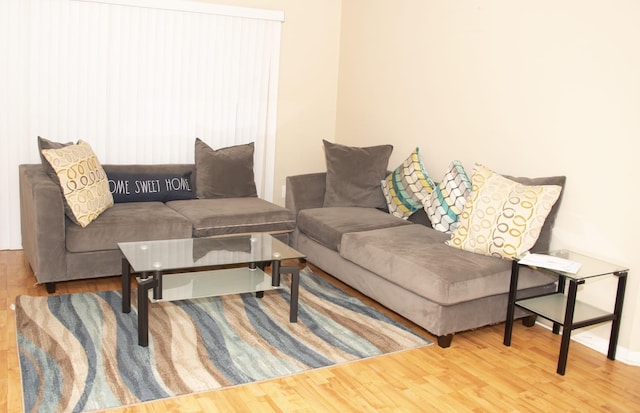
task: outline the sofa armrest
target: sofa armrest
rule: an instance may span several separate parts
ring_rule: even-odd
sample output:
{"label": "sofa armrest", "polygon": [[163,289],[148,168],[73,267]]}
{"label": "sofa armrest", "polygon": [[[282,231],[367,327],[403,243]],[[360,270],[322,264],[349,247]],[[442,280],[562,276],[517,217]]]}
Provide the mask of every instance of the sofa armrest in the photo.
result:
{"label": "sofa armrest", "polygon": [[39,283],[51,282],[64,280],[66,276],[65,215],[61,188],[49,178],[40,164],[24,164],[19,166],[19,178],[22,246],[31,267]]}
{"label": "sofa armrest", "polygon": [[319,208],[323,207],[326,187],[326,172],[314,173],[291,176],[286,178],[286,188],[285,207],[294,212],[296,218],[300,210],[311,208]]}

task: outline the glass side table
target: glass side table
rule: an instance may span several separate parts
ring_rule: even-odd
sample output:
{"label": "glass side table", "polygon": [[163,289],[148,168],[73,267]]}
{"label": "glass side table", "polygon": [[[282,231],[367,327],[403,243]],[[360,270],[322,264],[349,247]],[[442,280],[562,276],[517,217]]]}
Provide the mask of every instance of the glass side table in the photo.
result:
{"label": "glass side table", "polygon": [[[579,262],[581,266],[578,272],[574,274],[544,268],[537,268],[558,275],[558,285],[555,293],[524,299],[518,299],[517,292],[519,269],[523,264],[519,264],[518,259],[513,260],[503,345],[510,346],[514,319],[514,312],[516,307],[523,309],[553,322],[553,333],[558,334],[562,326],[562,337],[559,358],[557,368],[557,374],[565,375],[570,339],[572,330],[605,322],[612,321],[607,358],[614,360],[617,346],[628,268],[608,263],[591,257],[566,250],[552,251],[544,254]],[[613,312],[608,312],[576,299],[579,285],[585,284],[586,280],[609,275],[617,276],[618,280],[616,298]],[[565,280],[569,280],[569,291],[565,294]]]}

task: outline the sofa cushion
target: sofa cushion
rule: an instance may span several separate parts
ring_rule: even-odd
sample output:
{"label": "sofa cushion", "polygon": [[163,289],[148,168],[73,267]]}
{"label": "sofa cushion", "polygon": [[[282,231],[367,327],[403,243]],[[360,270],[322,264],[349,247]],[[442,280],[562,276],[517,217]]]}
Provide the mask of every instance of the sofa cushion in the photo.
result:
{"label": "sofa cushion", "polygon": [[63,195],[66,215],[75,223],[83,227],[87,226],[103,212],[113,205],[113,198],[110,192],[106,174],[89,144],[81,140],[77,144],[64,146],[57,149],[43,149],[41,152],[55,173]]}
{"label": "sofa cushion", "polygon": [[66,225],[66,247],[69,252],[84,252],[117,249],[117,242],[141,241],[145,240],[191,238],[191,223],[184,217],[161,202],[140,202],[136,203],[119,203],[108,209],[89,225],[85,228],[70,224]]}
{"label": "sofa cushion", "polygon": [[562,187],[557,185],[523,185],[500,175],[483,165],[477,163],[472,178],[473,188],[466,203],[457,228],[447,244],[467,251],[507,258],[518,256],[531,249],[537,241],[546,218],[561,193]]}
{"label": "sofa cushion", "polygon": [[214,150],[202,140],[196,137],[195,146],[195,186],[197,198],[224,198],[257,197],[257,191],[254,176],[254,142]]}
{"label": "sofa cushion", "polygon": [[393,216],[380,210],[373,208],[345,207],[328,207],[326,208],[314,208],[302,210],[298,215],[297,226],[298,230],[322,245],[335,251],[339,251],[343,234],[351,232],[364,231],[395,226],[414,225],[410,222]]}
{"label": "sofa cushion", "polygon": [[[470,252],[451,247],[444,244],[449,235],[421,225],[409,225],[362,232],[355,232],[343,234],[340,255],[358,265],[363,267],[400,286],[441,305],[450,305],[479,298],[509,292],[511,261]],[[552,283],[556,279],[541,272],[534,272],[522,267],[519,289]]]}
{"label": "sofa cushion", "polygon": [[411,215],[407,220],[412,223],[417,224],[424,225],[428,227],[432,227],[432,225],[428,217],[424,208],[422,208]]}
{"label": "sofa cushion", "polygon": [[393,145],[383,145],[367,147],[352,147],[333,143],[323,140],[327,167],[326,184],[324,207],[345,207],[350,206],[361,207],[386,208],[386,202],[380,184],[387,174],[388,161],[393,149]]}
{"label": "sofa cushion", "polygon": [[260,198],[247,197],[249,198],[201,199],[181,201],[170,201],[165,204],[185,217],[192,223],[192,237],[198,237],[231,234],[242,234],[254,232],[282,233],[294,231],[295,226],[295,217],[291,211]]}
{"label": "sofa cushion", "polygon": [[381,181],[381,187],[386,200],[389,213],[400,218],[406,219],[418,210],[423,208],[423,203],[430,195],[434,189],[435,185],[424,168],[420,156],[419,148],[416,148],[404,162],[388,175],[385,179]]}

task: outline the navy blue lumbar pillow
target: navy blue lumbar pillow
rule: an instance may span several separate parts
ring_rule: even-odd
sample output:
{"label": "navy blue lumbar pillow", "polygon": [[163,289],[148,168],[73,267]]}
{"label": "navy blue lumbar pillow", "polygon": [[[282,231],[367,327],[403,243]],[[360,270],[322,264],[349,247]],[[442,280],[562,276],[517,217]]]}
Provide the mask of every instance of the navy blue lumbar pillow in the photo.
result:
{"label": "navy blue lumbar pillow", "polygon": [[115,203],[138,202],[147,202],[156,201],[165,202],[173,200],[178,200],[195,199],[196,197],[191,177],[192,173],[179,174],[139,173],[133,173],[113,172],[107,174],[109,186],[111,192]]}

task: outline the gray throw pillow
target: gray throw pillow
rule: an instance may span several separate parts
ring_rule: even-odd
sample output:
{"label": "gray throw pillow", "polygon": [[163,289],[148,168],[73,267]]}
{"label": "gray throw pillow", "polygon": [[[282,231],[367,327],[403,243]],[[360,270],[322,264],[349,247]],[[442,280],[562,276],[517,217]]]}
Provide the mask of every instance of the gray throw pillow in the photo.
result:
{"label": "gray throw pillow", "polygon": [[58,149],[75,144],[72,142],[62,143],[51,141],[41,137],[39,135],[37,139],[39,152],[42,166],[49,177],[55,182],[59,184],[59,179],[55,171],[46,158],[42,152],[43,150],[52,149]]}
{"label": "gray throw pillow", "polygon": [[257,191],[254,178],[253,162],[254,150],[254,142],[214,150],[200,139],[196,137],[195,146],[195,186],[197,198],[230,198],[257,197]]}
{"label": "gray throw pillow", "polygon": [[381,186],[381,180],[386,178],[389,158],[393,149],[393,145],[383,145],[367,147],[351,147],[333,143],[323,140],[327,167],[324,207],[343,207],[348,206],[382,208],[386,208],[387,204]]}

